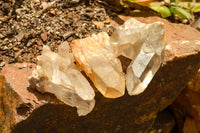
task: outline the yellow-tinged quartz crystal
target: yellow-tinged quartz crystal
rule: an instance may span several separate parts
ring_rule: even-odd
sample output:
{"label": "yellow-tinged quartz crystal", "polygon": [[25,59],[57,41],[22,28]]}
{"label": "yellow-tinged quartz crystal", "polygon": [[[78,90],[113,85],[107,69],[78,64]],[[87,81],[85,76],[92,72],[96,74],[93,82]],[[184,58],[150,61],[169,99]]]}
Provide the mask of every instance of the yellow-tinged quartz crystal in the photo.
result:
{"label": "yellow-tinged quartz crystal", "polygon": [[117,57],[117,52],[111,44],[110,46],[110,39],[107,33],[103,32],[100,33],[96,35],[92,35],[92,37],[88,37],[84,39],[75,40],[69,45],[71,45],[73,54],[76,61],[79,67],[83,70],[84,70],[88,77],[92,80],[96,87],[102,94],[103,95],[108,98],[115,98],[123,96],[125,92],[125,80],[124,75],[122,71],[121,63]]}

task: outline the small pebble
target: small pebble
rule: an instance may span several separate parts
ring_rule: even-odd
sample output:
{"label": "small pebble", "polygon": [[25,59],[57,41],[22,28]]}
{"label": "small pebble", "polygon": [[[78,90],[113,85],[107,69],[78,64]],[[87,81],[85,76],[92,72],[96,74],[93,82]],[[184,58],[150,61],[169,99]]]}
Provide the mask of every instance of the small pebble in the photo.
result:
{"label": "small pebble", "polygon": [[0,65],[0,67],[4,67],[5,66],[5,62],[1,62]]}
{"label": "small pebble", "polygon": [[104,23],[107,24],[111,23],[110,22],[110,19],[108,15],[107,18]]}
{"label": "small pebble", "polygon": [[60,21],[65,22],[65,20],[61,18],[59,18]]}
{"label": "small pebble", "polygon": [[4,45],[3,50],[8,50],[8,48],[9,47],[5,46]]}
{"label": "small pebble", "polygon": [[13,46],[12,43],[9,43],[8,46],[8,48],[11,48]]}
{"label": "small pebble", "polygon": [[70,32],[66,32],[63,36],[64,39],[66,39],[73,35],[74,34],[76,33],[72,31],[68,31]]}
{"label": "small pebble", "polygon": [[43,41],[45,41],[49,38],[47,38],[47,33],[45,32],[41,34],[41,37]]}
{"label": "small pebble", "polygon": [[14,51],[18,51],[19,49],[16,47],[13,48]]}
{"label": "small pebble", "polygon": [[82,15],[80,19],[83,20],[87,20],[87,17],[83,16]]}
{"label": "small pebble", "polygon": [[55,11],[55,10],[51,9],[50,12],[53,16],[54,15],[56,14]]}

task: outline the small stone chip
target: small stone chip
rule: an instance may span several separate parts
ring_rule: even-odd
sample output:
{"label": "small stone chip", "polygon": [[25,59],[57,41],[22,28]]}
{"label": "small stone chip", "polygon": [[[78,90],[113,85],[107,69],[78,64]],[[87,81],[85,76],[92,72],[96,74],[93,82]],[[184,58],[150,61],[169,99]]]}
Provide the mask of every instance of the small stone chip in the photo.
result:
{"label": "small stone chip", "polygon": [[46,32],[45,32],[41,34],[41,38],[44,42],[45,41],[48,39],[47,34]]}

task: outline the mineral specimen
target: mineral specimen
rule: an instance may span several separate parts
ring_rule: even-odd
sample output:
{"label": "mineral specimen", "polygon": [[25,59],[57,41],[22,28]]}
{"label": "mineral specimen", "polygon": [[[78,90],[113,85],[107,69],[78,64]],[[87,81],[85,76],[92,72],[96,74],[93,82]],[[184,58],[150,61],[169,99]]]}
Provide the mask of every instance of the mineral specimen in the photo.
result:
{"label": "mineral specimen", "polygon": [[95,102],[94,98],[95,94],[93,88],[92,88],[87,80],[82,74],[79,70],[77,66],[73,63],[73,57],[71,53],[69,51],[69,46],[67,42],[63,42],[58,48],[58,53],[56,53],[52,52],[48,46],[44,46],[43,51],[41,56],[38,56],[38,65],[32,74],[31,79],[31,81],[34,81],[37,86],[37,89],[42,92],[47,92],[55,94],[55,96],[66,104],[71,106],[73,107],[77,107],[77,111],[79,116],[83,115],[87,115],[90,111],[91,112],[95,104]]}
{"label": "mineral specimen", "polygon": [[128,20],[121,26],[117,27],[110,39],[110,41],[112,45],[116,45],[119,49],[121,54],[126,57],[131,59],[132,60],[127,69],[126,74],[126,85],[129,95],[137,95],[143,92],[150,82],[160,66],[161,63],[164,56],[164,35],[165,31],[164,28],[164,24],[160,22],[156,22],[152,24],[145,24],[140,22],[133,18]]}
{"label": "mineral specimen", "polygon": [[124,95],[125,91],[125,80],[124,75],[122,71],[121,63],[119,59],[117,59],[117,53],[118,53],[110,43],[110,39],[107,33],[103,32],[100,33],[96,35],[92,35],[92,37],[72,41],[71,45],[73,54],[76,61],[79,67],[83,70],[84,70],[87,75],[93,82],[96,87],[102,94],[103,95],[108,98],[116,98]]}
{"label": "mineral specimen", "polygon": [[[79,69],[83,70],[103,96],[110,98],[115,98],[123,96],[125,92],[125,83],[127,88],[129,95],[137,95],[143,92],[146,88],[159,68],[164,56],[164,25],[160,22],[156,22],[152,24],[145,24],[140,22],[135,19],[129,19],[123,25],[118,27],[110,38],[107,33],[103,32],[84,39],[73,40],[71,44],[73,55],[70,52],[68,43],[66,41],[58,47],[58,53],[53,53],[47,45],[43,49],[42,55],[38,57],[38,65],[32,74],[31,81],[34,82],[38,90],[42,92],[49,92],[55,94],[56,97],[68,105],[77,107],[78,115],[86,115],[94,108],[95,102],[94,98],[95,94],[93,89],[87,80],[82,74]],[[126,71],[126,76],[124,77],[120,60],[117,58],[120,54],[132,60]],[[74,63],[74,58],[76,62],[76,66]],[[126,77],[126,83],[124,82]]]}

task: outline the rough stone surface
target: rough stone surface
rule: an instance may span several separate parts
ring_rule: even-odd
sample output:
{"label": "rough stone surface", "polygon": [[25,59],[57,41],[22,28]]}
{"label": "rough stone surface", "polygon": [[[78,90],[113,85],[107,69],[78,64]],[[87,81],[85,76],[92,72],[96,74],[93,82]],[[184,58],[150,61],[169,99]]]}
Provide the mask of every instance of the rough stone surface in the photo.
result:
{"label": "rough stone surface", "polygon": [[1,71],[0,75],[4,75],[8,83],[10,84],[11,88],[14,88],[14,91],[24,99],[21,99],[25,102],[33,102],[33,100],[37,102],[38,100],[36,96],[27,89],[27,88],[29,85],[28,77],[32,74],[32,72],[36,66],[35,64],[31,63],[17,63],[15,64],[7,64]]}
{"label": "rough stone surface", "polygon": [[175,120],[173,116],[166,110],[162,110],[164,111],[159,112],[156,119],[155,120],[155,121],[152,127],[149,132],[150,133],[171,133],[171,132],[175,125]]}
{"label": "rough stone surface", "polygon": [[22,101],[15,91],[14,91],[6,81],[4,76],[0,75],[0,107],[0,132],[2,133],[6,133],[10,132],[12,127],[14,126],[17,112],[16,109],[16,108],[20,106],[20,103],[22,103]]}
{"label": "rough stone surface", "polygon": [[30,115],[33,110],[47,103],[55,103],[55,101],[57,101],[56,103],[62,103],[53,96],[48,94],[44,95],[42,95],[36,91],[30,88],[29,85],[30,85],[28,79],[32,73],[33,70],[35,69],[36,65],[31,63],[17,63],[15,64],[8,64],[4,67],[0,73],[0,126],[0,132],[2,133],[6,133],[10,132],[14,125],[24,120]]}
{"label": "rough stone surface", "polygon": [[[200,69],[197,74],[189,81],[187,85],[181,93],[176,99],[172,105],[170,106],[176,117],[178,125],[178,127],[177,127],[179,131],[180,132],[184,131],[189,133],[189,128],[190,126],[193,127],[194,131],[199,132],[200,132]],[[186,117],[189,119],[184,119]]]}
{"label": "rough stone surface", "polygon": [[[42,94],[32,91],[38,98],[40,95],[40,100],[46,101],[46,104],[41,105],[33,110],[30,116],[23,121],[17,123],[12,130],[13,133],[39,132],[46,133],[51,133],[59,132],[57,133],[70,132],[85,132],[89,133],[96,132],[102,133],[103,132],[132,132],[136,133],[141,132],[149,132],[156,117],[158,112],[162,110],[172,103],[177,96],[183,89],[183,88],[198,70],[200,66],[200,59],[199,46],[195,43],[188,45],[184,44],[184,48],[180,46],[179,42],[175,43],[170,43],[171,46],[165,51],[167,53],[164,58],[162,65],[147,88],[142,94],[135,96],[129,96],[127,93],[122,97],[115,99],[108,99],[102,96],[100,93],[96,92],[95,100],[97,101],[94,110],[86,116],[80,118],[76,113],[76,109],[63,104],[57,100],[51,101],[56,98],[49,94]],[[197,31],[188,26],[172,24],[162,19],[155,17],[151,17],[149,18],[141,18],[141,20],[151,23],[159,20],[165,23],[167,40],[166,48],[168,43],[177,40],[198,40],[200,35]],[[120,56],[123,66],[124,70],[131,61]],[[183,34],[185,29],[187,32]],[[45,98],[49,95],[49,99]]]}
{"label": "rough stone surface", "polygon": [[197,128],[194,120],[188,117],[185,119],[183,130],[183,133],[199,133],[198,129]]}

